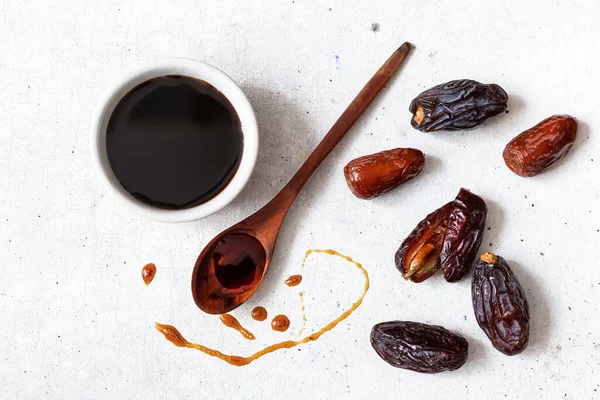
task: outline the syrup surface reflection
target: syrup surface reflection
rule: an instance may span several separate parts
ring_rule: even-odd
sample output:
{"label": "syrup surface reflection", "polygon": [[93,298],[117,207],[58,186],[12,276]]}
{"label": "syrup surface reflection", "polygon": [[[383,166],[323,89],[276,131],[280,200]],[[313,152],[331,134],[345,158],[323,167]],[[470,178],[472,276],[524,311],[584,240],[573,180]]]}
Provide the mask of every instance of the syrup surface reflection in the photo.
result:
{"label": "syrup surface reflection", "polygon": [[197,262],[192,279],[192,291],[194,299],[199,308],[210,314],[221,314],[231,311],[244,302],[252,295],[260,282],[265,272],[266,254],[261,242],[253,236],[245,233],[229,233],[213,244],[206,254],[201,254]]}

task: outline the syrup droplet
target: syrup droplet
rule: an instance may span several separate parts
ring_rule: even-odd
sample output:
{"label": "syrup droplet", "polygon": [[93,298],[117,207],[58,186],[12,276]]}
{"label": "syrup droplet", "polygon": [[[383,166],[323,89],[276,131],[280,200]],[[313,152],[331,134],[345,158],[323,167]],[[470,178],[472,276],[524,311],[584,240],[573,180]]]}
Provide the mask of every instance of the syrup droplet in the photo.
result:
{"label": "syrup droplet", "polygon": [[298,333],[298,336],[300,336],[303,332],[305,329],[307,320],[305,312],[305,307],[303,298],[304,294],[303,292],[299,292],[298,294],[300,299],[302,316],[302,324],[301,328]]}
{"label": "syrup droplet", "polygon": [[283,315],[278,315],[273,318],[273,319],[271,323],[271,326],[274,331],[284,332],[289,328],[290,324],[289,318],[287,316]]}
{"label": "syrup droplet", "polygon": [[247,329],[243,328],[236,318],[231,315],[227,314],[221,314],[220,318],[223,324],[226,326],[236,330],[246,339],[251,340],[255,340],[255,336],[250,332]]}
{"label": "syrup droplet", "polygon": [[284,282],[287,286],[292,287],[296,286],[300,284],[302,280],[302,276],[300,275],[292,275],[285,281]]}
{"label": "syrup droplet", "polygon": [[257,321],[262,321],[266,320],[268,313],[267,315],[267,311],[264,307],[260,306],[258,306],[253,309],[251,314],[253,319]]}
{"label": "syrup droplet", "polygon": [[365,280],[363,292],[353,305],[339,316],[324,327],[298,341],[293,341],[289,340],[273,344],[247,357],[243,357],[234,355],[227,355],[219,351],[197,344],[189,342],[185,340],[176,328],[172,326],[155,323],[156,329],[164,335],[166,339],[170,341],[177,346],[192,348],[202,352],[210,356],[216,357],[232,365],[239,366],[248,365],[253,361],[265,355],[276,351],[280,349],[288,349],[308,342],[317,340],[320,336],[336,327],[340,322],[344,320],[361,305],[364,298],[369,288],[369,281],[368,272],[363,268],[361,264],[344,255],[333,250],[308,250],[302,262],[303,267],[309,255],[313,253],[323,253],[340,257],[356,266],[363,274]]}
{"label": "syrup droplet", "polygon": [[147,286],[151,283],[154,277],[156,272],[156,268],[155,264],[151,263],[145,265],[142,270],[142,277],[145,284]]}

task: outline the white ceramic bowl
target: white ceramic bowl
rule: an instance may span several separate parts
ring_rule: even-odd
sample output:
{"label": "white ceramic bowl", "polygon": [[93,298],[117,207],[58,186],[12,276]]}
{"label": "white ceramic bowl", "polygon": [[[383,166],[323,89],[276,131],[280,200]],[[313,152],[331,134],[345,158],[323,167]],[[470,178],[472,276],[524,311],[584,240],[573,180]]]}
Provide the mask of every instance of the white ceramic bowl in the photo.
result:
{"label": "white ceramic bowl", "polygon": [[[130,210],[150,219],[166,222],[182,222],[196,220],[207,216],[226,206],[238,195],[249,180],[256,162],[259,143],[258,127],[255,114],[249,101],[237,84],[223,72],[205,63],[195,60],[183,58],[166,58],[149,62],[124,75],[106,92],[92,118],[91,129],[91,148],[92,162],[101,180],[117,201]],[[217,196],[202,204],[188,209],[176,210],[163,209],[151,206],[138,200],[125,190],[115,176],[108,161],[106,150],[106,131],[109,119],[117,104],[131,89],[150,79],[165,75],[184,75],[205,81],[220,91],[232,104],[240,118],[244,141],[242,156],[238,170],[229,183]]]}

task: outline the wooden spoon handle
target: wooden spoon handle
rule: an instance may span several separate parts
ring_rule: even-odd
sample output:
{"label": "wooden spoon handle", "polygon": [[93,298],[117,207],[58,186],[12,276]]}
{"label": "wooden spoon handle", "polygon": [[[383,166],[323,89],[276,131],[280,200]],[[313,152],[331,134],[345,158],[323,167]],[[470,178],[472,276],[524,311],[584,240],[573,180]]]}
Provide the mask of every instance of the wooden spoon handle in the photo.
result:
{"label": "wooden spoon handle", "polygon": [[273,248],[281,224],[289,208],[304,185],[316,169],[350,129],[381,90],[402,64],[411,49],[411,45],[407,42],[400,46],[374,75],[355,98],[339,118],[299,170],[289,182],[269,203],[245,220],[229,229],[245,229],[251,231],[265,243],[269,243]]}
{"label": "wooden spoon handle", "polygon": [[303,165],[289,182],[273,200],[274,203],[285,203],[289,207],[301,189],[313,173],[333,149],[346,134],[402,64],[411,48],[410,43],[406,42],[395,51],[391,56],[380,68],[363,88],[335,123]]}

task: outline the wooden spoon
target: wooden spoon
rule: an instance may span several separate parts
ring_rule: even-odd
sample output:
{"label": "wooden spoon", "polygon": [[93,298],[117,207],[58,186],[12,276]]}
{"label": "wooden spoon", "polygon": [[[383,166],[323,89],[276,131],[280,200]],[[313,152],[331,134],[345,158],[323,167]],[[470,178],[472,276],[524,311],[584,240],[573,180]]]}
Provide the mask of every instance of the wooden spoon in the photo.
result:
{"label": "wooden spoon", "polygon": [[410,43],[403,43],[374,75],[343,113],[289,183],[264,207],[246,219],[225,230],[209,242],[197,259],[192,276],[192,292],[196,305],[205,312],[211,314],[220,314],[228,312],[243,304],[259,287],[270,265],[280,227],[288,210],[305,183],[321,163],[350,129],[404,61],[411,48]]}

